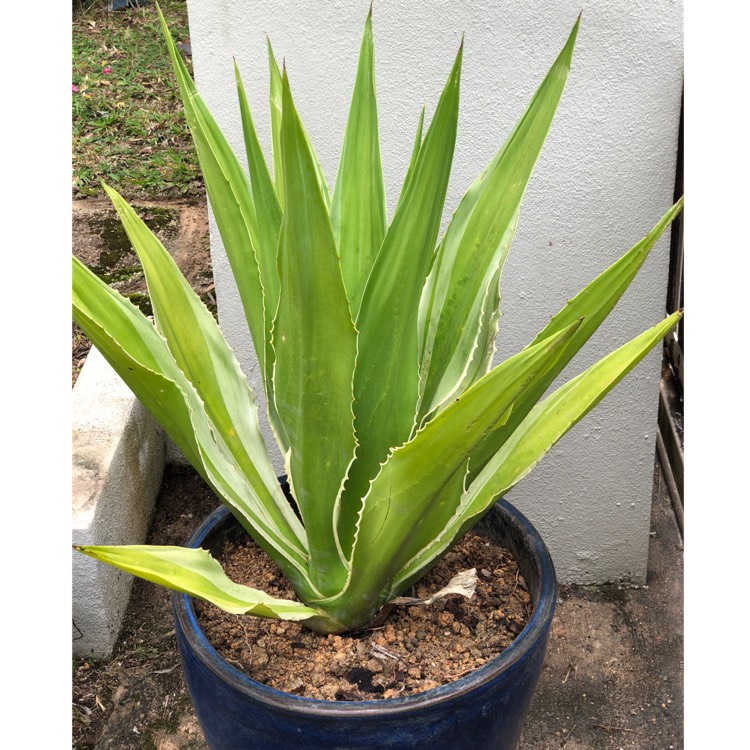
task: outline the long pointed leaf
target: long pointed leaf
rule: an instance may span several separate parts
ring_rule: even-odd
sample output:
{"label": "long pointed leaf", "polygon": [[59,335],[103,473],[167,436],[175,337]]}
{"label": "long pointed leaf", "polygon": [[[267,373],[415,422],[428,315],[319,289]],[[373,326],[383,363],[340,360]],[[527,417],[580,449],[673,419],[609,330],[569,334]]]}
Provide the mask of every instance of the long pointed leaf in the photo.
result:
{"label": "long pointed leaf", "polygon": [[[264,269],[263,278],[263,287],[266,315],[273,319],[278,305],[279,283],[277,268],[277,247],[282,213],[268,168],[260,146],[239,70],[235,62],[235,73],[245,144],[258,229],[258,251],[262,258],[260,265]],[[273,348],[267,342],[264,365],[263,381],[266,389],[269,420],[281,448],[284,453],[289,447],[284,443],[275,404],[272,379],[274,356]]]}
{"label": "long pointed leaf", "polygon": [[331,222],[341,258],[343,276],[353,316],[357,315],[366,281],[385,235],[387,225],[385,195],[378,137],[378,122],[373,59],[372,12],[368,15],[362,40],[356,80],[347,122],[340,162],[331,205]]}
{"label": "long pointed leaf", "polygon": [[[266,315],[274,319],[279,302],[279,278],[276,255],[279,243],[279,229],[281,225],[281,209],[270,173],[261,149],[239,69],[236,62],[234,67],[243,133],[253,199],[258,225],[258,237],[262,250],[260,258],[264,265],[261,273]],[[267,340],[264,366],[263,381],[265,385],[268,407],[268,418],[283,454],[289,447],[284,442],[278,414],[276,410],[276,399],[273,392],[273,369],[274,355],[273,347]]]}
{"label": "long pointed leaf", "polygon": [[73,305],[73,318],[139,399],[154,415],[189,461],[205,476],[201,466],[200,454],[191,421],[187,382],[171,356],[164,341],[156,332],[153,326],[138,309],[95,275],[78,258],[72,257]]}
{"label": "long pointed leaf", "polygon": [[309,542],[311,575],[318,586],[329,593],[338,591],[346,575],[346,567],[336,534],[334,509],[355,449],[352,378],[357,354],[357,336],[349,308],[329,217],[315,173],[314,159],[293,103],[287,77],[284,73],[281,137],[285,207],[279,243],[280,301],[274,328],[275,367],[274,382],[278,411],[291,447],[288,459],[290,482],[304,520]]}
{"label": "long pointed leaf", "polygon": [[117,192],[105,185],[105,189],[112,200],[128,236],[142,264],[152,302],[157,330],[164,336],[175,361],[191,383],[204,404],[207,416],[276,525],[297,546],[304,548],[306,536],[303,528],[281,490],[260,431],[255,398],[242,371],[213,317],[192,289],[162,244]]}
{"label": "long pointed leaf", "polygon": [[269,240],[261,245],[272,247],[274,260],[275,258],[282,212],[274,189],[273,182],[260,145],[238,66],[235,61],[235,76],[247,159],[253,195],[261,234]]}
{"label": "long pointed leaf", "polygon": [[551,447],[599,403],[645,356],[655,346],[674,328],[682,317],[682,312],[676,312],[616,350],[561,387],[532,409],[504,446],[490,461],[469,488],[472,510],[482,506],[484,499],[507,492],[529,473]]}
{"label": "long pointed leaf", "polygon": [[423,574],[424,570],[449,548],[488,511],[497,498],[511,489],[540,461],[549,449],[600,402],[677,324],[683,314],[678,311],[604,358],[564,385],[532,409],[502,447],[492,458],[470,485],[461,499],[456,513],[441,533],[403,568],[397,577],[392,590],[393,595],[404,590]]}
{"label": "long pointed leaf", "polygon": [[277,599],[259,590],[236,583],[227,576],[219,563],[207,550],[170,546],[144,545],[124,545],[120,546],[75,546],[77,550],[95,559],[109,564],[146,580],[209,602],[231,614],[250,614],[264,618],[298,621],[320,616],[318,611],[293,600]]}
{"label": "long pointed leaf", "polygon": [[[274,310],[267,307],[264,287],[273,288],[276,264],[272,253],[260,253],[262,243],[252,188],[248,177],[200,96],[172,39],[160,10],[160,19],[180,91],[189,127],[194,140],[210,203],[236,283],[263,376],[267,377],[266,359]],[[269,385],[265,379],[264,385],[268,394]]]}
{"label": "long pointed leaf", "polygon": [[[532,99],[526,111],[505,143],[462,200],[438,249],[435,267],[424,293],[426,297],[426,321],[423,325],[425,339],[421,347],[420,375],[422,382],[422,400],[420,416],[425,416],[449,402],[452,397],[473,382],[467,375],[467,369],[474,358],[479,338],[488,331],[483,325],[483,301],[497,284],[497,277],[505,261],[512,239],[522,198],[550,127],[567,79],[580,19],[576,22],[565,45]],[[473,372],[482,375],[481,361]]]}
{"label": "long pointed leaf", "polygon": [[[281,135],[283,102],[283,96],[282,75],[272,49],[270,39],[267,39],[270,79],[270,98],[273,157],[275,187],[280,205],[284,208],[285,192],[284,185]],[[303,135],[312,156],[316,176],[327,211],[330,211],[331,201],[328,185],[317,155],[303,126],[302,129]]]}
{"label": "long pointed leaf", "polygon": [[[419,297],[432,261],[443,208],[455,141],[463,44],[462,44],[440,99],[436,112],[420,149],[407,190],[389,228],[365,289],[362,305],[356,322],[360,335],[360,352],[355,375],[355,409],[357,434],[361,444],[347,484],[346,495],[350,498],[363,498],[369,480],[376,474],[389,449],[405,442],[411,434],[416,415],[419,383],[417,325]],[[353,527],[359,509],[352,499],[342,509],[342,522],[346,530]]]}
{"label": "long pointed leaf", "polygon": [[278,238],[282,214],[269,171],[259,142],[239,70],[235,62],[235,75],[247,158],[258,227],[259,243],[259,251],[265,258],[262,267],[267,270],[263,277],[265,294],[268,306],[274,313],[278,302],[278,273],[271,273],[276,267]]}
{"label": "long pointed leaf", "polygon": [[269,98],[272,144],[272,157],[275,189],[280,207],[284,211],[284,196],[283,167],[281,141],[282,93],[282,83],[281,74],[272,49],[270,38],[266,37],[269,66]]}
{"label": "long pointed leaf", "polygon": [[684,206],[682,197],[665,214],[648,234],[565,305],[562,309],[537,336],[532,343],[536,343],[566,327],[574,320],[583,318],[583,323],[579,328],[571,345],[556,366],[536,388],[530,391],[517,405],[513,415],[507,424],[492,432],[479,448],[472,461],[471,478],[475,476],[510,436],[529,411],[549,387],[557,376],[597,329],[622,296],[642,266],[652,248]]}
{"label": "long pointed leaf", "polygon": [[397,204],[396,211],[397,211],[407,189],[416,164],[417,158],[422,144],[422,140],[425,111],[424,104],[421,109],[410,161],[403,181],[401,190]]}

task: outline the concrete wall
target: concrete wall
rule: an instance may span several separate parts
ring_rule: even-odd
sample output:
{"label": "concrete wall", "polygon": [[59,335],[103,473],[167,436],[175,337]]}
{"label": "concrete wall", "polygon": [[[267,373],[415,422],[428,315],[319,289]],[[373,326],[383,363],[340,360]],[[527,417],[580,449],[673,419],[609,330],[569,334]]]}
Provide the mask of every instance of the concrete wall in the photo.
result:
{"label": "concrete wall", "polygon": [[[585,4],[571,75],[556,118],[525,198],[520,224],[502,282],[503,308],[498,346],[502,359],[523,347],[563,303],[645,234],[672,202],[682,75],[682,0],[605,0]],[[506,137],[563,44],[582,6],[580,0],[497,2],[491,0],[375,1],[373,21],[382,154],[389,209],[393,210],[412,145],[415,126],[424,101],[430,118],[464,31],[466,36],[458,136],[445,218]],[[637,581],[645,578],[661,354],[655,350],[597,410],[569,433],[526,480],[509,495],[546,536],[562,581],[593,582],[626,577]],[[194,66],[199,89],[238,153],[244,153],[232,72],[232,55],[238,60],[261,141],[270,160],[266,32],[279,58],[284,57],[296,102],[330,183],[335,177],[363,26],[370,0],[312,3],[301,0],[250,0],[243,2],[188,0]],[[573,362],[573,374],[664,317],[669,240],[661,240],[631,289],[606,324]],[[236,293],[217,232],[212,224],[212,250],[221,323],[259,395],[260,381]]]}

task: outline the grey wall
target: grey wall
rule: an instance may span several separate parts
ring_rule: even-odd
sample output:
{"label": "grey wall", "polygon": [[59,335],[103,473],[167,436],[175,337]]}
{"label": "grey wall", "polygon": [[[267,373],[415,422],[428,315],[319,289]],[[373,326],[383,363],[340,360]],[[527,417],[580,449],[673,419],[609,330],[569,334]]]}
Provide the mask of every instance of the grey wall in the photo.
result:
{"label": "grey wall", "polygon": [[[601,0],[583,5],[583,18],[569,81],[547,142],[524,200],[518,232],[504,275],[498,356],[504,358],[525,346],[563,303],[645,234],[672,203],[682,74],[682,0]],[[384,174],[391,213],[407,163],[422,102],[430,118],[464,31],[466,35],[458,138],[446,205],[446,220],[465,191],[504,140],[562,46],[582,6],[581,0],[498,2],[490,0],[386,0],[374,3],[376,74]],[[640,582],[645,578],[661,353],[655,350],[597,409],[567,435],[508,497],[536,524],[548,542],[562,581],[594,582],[624,577]],[[331,184],[335,177],[363,26],[370,0],[340,0],[324,3],[290,0],[211,1],[187,0],[197,85],[239,155],[244,153],[233,79],[232,56],[238,60],[261,141],[271,162],[265,34],[269,34],[278,58],[285,58],[295,100]],[[572,375],[664,317],[669,241],[663,237],[619,307],[570,367]],[[212,250],[221,323],[257,393],[261,393],[249,337],[217,232],[212,224]]]}

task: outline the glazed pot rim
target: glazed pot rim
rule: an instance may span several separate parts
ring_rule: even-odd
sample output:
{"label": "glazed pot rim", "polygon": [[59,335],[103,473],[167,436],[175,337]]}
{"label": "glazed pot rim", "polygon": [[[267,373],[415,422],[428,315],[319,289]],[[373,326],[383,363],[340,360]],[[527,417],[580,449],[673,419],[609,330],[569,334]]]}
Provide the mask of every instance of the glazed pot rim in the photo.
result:
{"label": "glazed pot rim", "polygon": [[[223,659],[207,639],[197,620],[191,596],[178,592],[172,592],[173,613],[180,623],[191,648],[204,665],[235,689],[252,696],[254,700],[292,712],[301,712],[332,716],[355,715],[386,715],[393,716],[444,702],[476,689],[504,674],[511,675],[519,666],[525,656],[546,640],[557,598],[557,582],[553,563],[548,551],[536,529],[521,512],[501,497],[492,508],[493,514],[499,510],[522,531],[539,566],[539,591],[530,619],[511,645],[485,664],[469,674],[449,683],[408,696],[362,701],[335,701],[295,695],[268,686],[253,679]],[[186,545],[191,548],[198,548],[209,532],[231,513],[222,505],[206,518]]]}

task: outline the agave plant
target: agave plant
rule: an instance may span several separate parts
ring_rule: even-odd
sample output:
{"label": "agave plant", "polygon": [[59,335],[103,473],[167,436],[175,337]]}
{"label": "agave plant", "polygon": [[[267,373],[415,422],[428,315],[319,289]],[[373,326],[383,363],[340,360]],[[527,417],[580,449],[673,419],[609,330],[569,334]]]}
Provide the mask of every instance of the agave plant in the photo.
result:
{"label": "agave plant", "polygon": [[492,369],[499,315],[499,279],[516,226],[521,200],[567,80],[579,21],[510,136],[464,196],[439,242],[438,235],[455,142],[463,41],[426,132],[422,110],[408,170],[390,224],[387,217],[378,138],[371,14],[366,21],[340,162],[332,195],[293,101],[287,73],[279,69],[269,42],[273,179],[263,156],[239,74],[235,69],[249,175],[230,148],[195,87],[159,13],[213,212],[234,274],[259,364],[274,436],[284,456],[293,503],[282,492],[260,432],[255,396],[214,320],[160,243],[117,192],[106,187],[143,266],[153,306],[153,322],[73,258],[73,317],[253,539],[278,564],[293,585],[300,601],[282,600],[231,581],[207,551],[155,546],[84,546],[80,551],[141,577],[209,601],[230,612],[299,621],[323,634],[362,627],[429,569],[675,326],[681,313],[671,315],[542,399],[549,386],[610,312],[682,205],[678,202],[645,237],[562,308],[526,348]]}

